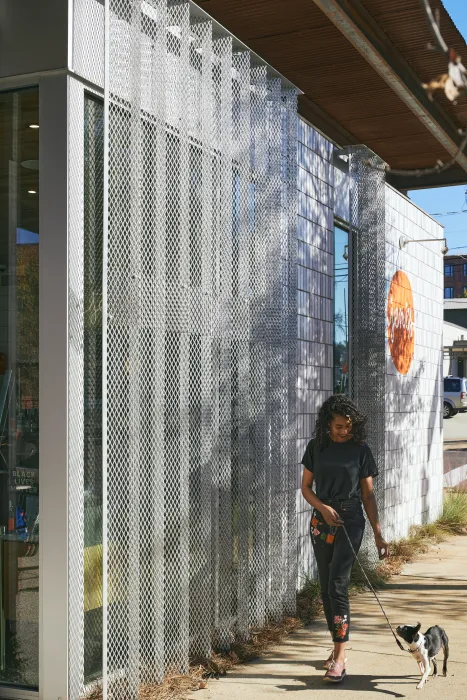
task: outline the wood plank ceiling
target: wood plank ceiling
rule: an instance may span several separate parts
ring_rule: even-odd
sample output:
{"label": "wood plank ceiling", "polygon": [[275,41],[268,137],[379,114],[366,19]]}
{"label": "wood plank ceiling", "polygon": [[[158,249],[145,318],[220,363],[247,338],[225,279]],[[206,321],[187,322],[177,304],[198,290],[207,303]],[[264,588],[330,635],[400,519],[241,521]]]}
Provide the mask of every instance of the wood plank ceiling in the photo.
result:
{"label": "wood plank ceiling", "polygon": [[[198,0],[200,6],[304,92],[299,101],[300,112],[339,144],[364,143],[378,154],[394,168],[421,168],[433,166],[439,158],[445,163],[451,156],[420,120],[322,11],[310,0]],[[445,58],[441,53],[426,48],[432,37],[418,0],[360,0],[362,4],[405,60],[418,75],[422,84],[446,70]],[[442,32],[449,46],[454,46],[467,61],[467,46],[445,9],[440,6]],[[443,95],[436,93],[436,99],[458,129],[467,126],[467,96],[453,106]],[[452,176],[463,177],[459,168],[452,168]]]}

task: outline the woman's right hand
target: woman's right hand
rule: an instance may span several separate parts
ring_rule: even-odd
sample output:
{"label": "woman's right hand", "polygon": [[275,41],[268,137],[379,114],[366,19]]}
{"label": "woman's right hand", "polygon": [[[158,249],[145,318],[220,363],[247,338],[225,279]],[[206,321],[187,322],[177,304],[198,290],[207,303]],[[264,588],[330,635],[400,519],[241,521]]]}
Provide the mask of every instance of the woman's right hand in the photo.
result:
{"label": "woman's right hand", "polygon": [[334,526],[334,527],[342,525],[344,522],[339,514],[332,507],[328,506],[324,506],[321,512],[324,519],[329,526]]}

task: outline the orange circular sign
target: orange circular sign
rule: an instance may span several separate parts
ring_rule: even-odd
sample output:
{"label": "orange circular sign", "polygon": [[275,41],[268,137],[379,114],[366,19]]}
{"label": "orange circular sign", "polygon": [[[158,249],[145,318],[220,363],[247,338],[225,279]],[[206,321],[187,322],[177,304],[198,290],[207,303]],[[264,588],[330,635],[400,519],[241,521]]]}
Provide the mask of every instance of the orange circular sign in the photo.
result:
{"label": "orange circular sign", "polygon": [[391,282],[388,298],[387,314],[388,322],[387,331],[391,356],[396,369],[403,375],[407,374],[413,361],[415,344],[415,331],[413,294],[409,279],[405,273],[397,270]]}

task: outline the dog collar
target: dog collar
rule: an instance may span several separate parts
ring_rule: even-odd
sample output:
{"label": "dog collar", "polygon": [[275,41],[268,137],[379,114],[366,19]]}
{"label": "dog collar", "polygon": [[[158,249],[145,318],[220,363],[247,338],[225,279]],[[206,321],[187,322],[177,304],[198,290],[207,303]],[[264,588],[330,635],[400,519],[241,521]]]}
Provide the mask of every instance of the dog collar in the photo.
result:
{"label": "dog collar", "polygon": [[417,652],[421,647],[423,644],[424,640],[423,637],[419,645],[416,649],[408,649],[409,652],[412,653],[412,654]]}

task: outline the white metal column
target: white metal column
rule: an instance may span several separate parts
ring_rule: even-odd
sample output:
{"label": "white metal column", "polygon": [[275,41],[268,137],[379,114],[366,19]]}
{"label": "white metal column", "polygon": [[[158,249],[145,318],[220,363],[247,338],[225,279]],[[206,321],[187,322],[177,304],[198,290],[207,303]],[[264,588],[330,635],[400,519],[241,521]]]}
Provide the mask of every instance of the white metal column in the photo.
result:
{"label": "white metal column", "polygon": [[44,700],[64,700],[67,696],[68,656],[68,476],[68,265],[68,79],[62,75],[41,78],[39,86],[40,144],[40,249],[39,318],[40,340],[39,363],[40,393],[40,606],[40,644],[39,648],[40,684],[40,697]]}

